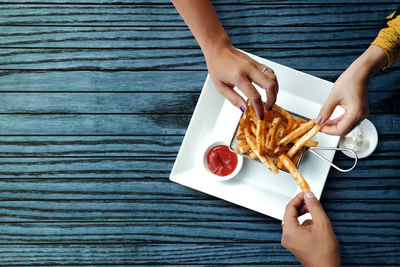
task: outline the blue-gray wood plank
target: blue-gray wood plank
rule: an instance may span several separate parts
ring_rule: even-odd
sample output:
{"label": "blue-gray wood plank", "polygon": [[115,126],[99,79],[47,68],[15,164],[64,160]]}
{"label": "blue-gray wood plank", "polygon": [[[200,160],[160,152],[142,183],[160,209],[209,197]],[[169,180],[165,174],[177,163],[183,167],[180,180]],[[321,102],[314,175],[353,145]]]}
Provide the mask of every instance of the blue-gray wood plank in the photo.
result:
{"label": "blue-gray wood plank", "polygon": [[[207,73],[204,59],[193,37],[170,2],[166,0],[0,0],[0,249],[2,266],[41,265],[55,266],[166,265],[241,265],[298,266],[297,260],[280,245],[281,227],[276,220],[170,182],[168,177]],[[233,42],[237,47],[333,82],[348,65],[365,49],[377,34],[381,21],[398,6],[398,1],[327,0],[323,1],[286,0],[282,1],[260,0],[256,1],[213,0],[215,7]],[[381,135],[376,152],[371,157],[361,160],[357,169],[349,173],[330,172],[322,200],[340,241],[343,264],[350,266],[396,266],[400,261],[400,207],[400,118],[399,111],[400,69],[397,63],[391,70],[380,74],[372,80],[369,98],[372,119]],[[338,153],[334,160],[345,167],[351,163],[345,156]]]}

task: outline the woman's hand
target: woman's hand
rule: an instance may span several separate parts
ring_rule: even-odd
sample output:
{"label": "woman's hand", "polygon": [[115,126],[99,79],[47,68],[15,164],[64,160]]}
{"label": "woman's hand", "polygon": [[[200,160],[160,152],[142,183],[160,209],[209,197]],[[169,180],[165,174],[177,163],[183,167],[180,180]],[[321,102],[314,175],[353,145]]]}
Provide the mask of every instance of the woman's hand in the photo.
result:
{"label": "woman's hand", "polygon": [[269,67],[263,72],[265,65],[259,63],[240,51],[236,49],[230,44],[212,47],[211,51],[205,52],[205,55],[210,76],[218,91],[223,95],[235,106],[239,108],[244,112],[247,108],[247,102],[233,89],[235,86],[245,94],[249,98],[253,105],[259,119],[263,119],[264,113],[263,103],[257,89],[253,86],[253,82],[262,88],[266,90],[267,99],[266,104],[266,108],[270,110],[276,101],[278,90],[278,82],[273,70]]}
{"label": "woman's hand", "polygon": [[[286,208],[283,221],[283,231],[281,243],[286,248],[306,267],[320,266],[329,267],[333,267],[341,266],[339,245],[332,228],[331,223],[321,205],[312,192],[299,193],[294,199],[289,202]],[[298,217],[308,212],[312,215],[312,220],[306,220],[300,226]]]}
{"label": "woman's hand", "polygon": [[[324,125],[321,131],[327,134],[334,135],[346,135],[363,120],[369,115],[368,96],[368,90],[369,82],[373,75],[386,64],[387,60],[386,56],[383,50],[375,45],[371,45],[359,58],[354,61],[346,71],[342,73],[335,83],[329,96],[316,119],[316,123]],[[333,120],[329,119],[337,105],[341,106],[344,110],[344,114]]]}
{"label": "woman's hand", "polygon": [[278,85],[276,77],[272,69],[269,68],[262,72],[265,66],[257,62],[233,47],[228,36],[221,24],[210,1],[208,0],[172,0],[174,5],[181,15],[189,27],[199,44],[206,59],[209,73],[217,90],[228,99],[231,103],[239,108],[243,111],[247,110],[247,105],[243,98],[233,89],[236,85],[251,101],[254,106],[258,118],[263,120],[264,110],[261,97],[253,85],[253,82],[266,90],[267,96],[266,108],[271,109],[276,100],[278,89]]}
{"label": "woman's hand", "polygon": [[[335,83],[331,92],[320,112],[315,122],[323,125],[321,132],[332,135],[338,135],[342,136],[347,134],[363,120],[369,115],[368,94],[369,77],[361,76],[356,68],[349,68],[343,73],[342,73]],[[337,105],[341,106],[344,110],[344,114],[333,120],[328,120]]]}

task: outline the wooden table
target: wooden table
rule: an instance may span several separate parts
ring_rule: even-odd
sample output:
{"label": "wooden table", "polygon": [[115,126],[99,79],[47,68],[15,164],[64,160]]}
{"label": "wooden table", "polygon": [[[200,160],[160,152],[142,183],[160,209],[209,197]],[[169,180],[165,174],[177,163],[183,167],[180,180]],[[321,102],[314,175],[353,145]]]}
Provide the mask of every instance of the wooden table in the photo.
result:
{"label": "wooden table", "polygon": [[[0,265],[5,266],[21,265],[66,266],[167,265],[245,265],[298,266],[297,260],[280,245],[281,230],[279,221],[170,182],[168,177],[207,73],[204,58],[191,34],[168,0],[33,0],[29,1],[7,0],[0,2],[0,224]],[[304,1],[300,0],[260,1],[218,0],[213,3],[234,44],[244,50],[325,79],[332,81],[365,49],[377,34],[381,21],[398,6],[397,1],[326,0]],[[371,113],[370,119],[378,129],[380,141],[375,154],[359,162],[357,169],[347,174],[331,170],[322,198],[322,203],[331,219],[341,245],[343,264],[351,266],[394,266],[400,262],[400,171],[400,115],[400,68],[396,65],[388,72],[383,73],[372,79],[369,97]],[[352,162],[338,152],[334,162],[348,167]]]}

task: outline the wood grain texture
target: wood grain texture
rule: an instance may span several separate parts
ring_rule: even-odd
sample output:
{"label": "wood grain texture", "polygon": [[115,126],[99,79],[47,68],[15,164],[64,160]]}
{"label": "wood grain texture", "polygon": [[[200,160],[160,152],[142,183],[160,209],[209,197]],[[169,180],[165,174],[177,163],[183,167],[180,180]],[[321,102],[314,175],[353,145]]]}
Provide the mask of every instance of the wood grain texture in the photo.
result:
{"label": "wood grain texture", "polygon": [[[11,157],[103,157],[130,157],[135,156],[140,157],[176,157],[184,136],[164,136],[157,136],[1,136],[0,145],[0,157],[4,158]],[[381,135],[378,145],[372,157],[379,159],[399,157],[400,145],[398,141],[397,135]],[[336,153],[335,160],[345,161],[349,158],[340,153]],[[364,159],[361,161],[366,161],[370,159]]]}
{"label": "wood grain texture", "polygon": [[[159,113],[160,110],[158,106],[154,108],[154,114],[55,114],[0,114],[0,135],[153,135],[183,135],[185,132],[191,118],[191,114],[179,114]],[[376,126],[380,134],[389,135],[394,135],[398,133],[400,118],[400,114],[372,114],[368,117]]]}
{"label": "wood grain texture", "polygon": [[[190,242],[197,243],[272,243],[280,240],[282,232],[280,222],[225,222],[188,222],[184,221],[170,222],[109,222],[105,221],[99,222],[70,222],[66,221],[53,223],[43,222],[4,222],[0,224],[0,244],[4,245],[9,243],[16,244],[61,243],[65,244],[72,243],[117,243],[124,242],[157,243],[186,243]],[[336,222],[333,226],[340,242],[345,243],[397,243],[400,236],[397,222],[356,222]]]}
{"label": "wood grain texture", "polygon": [[[40,71],[30,70],[0,71],[0,92],[97,92],[161,92],[187,92],[200,93],[207,75],[207,69],[196,71],[179,71],[175,70],[163,71],[152,70],[146,71]],[[371,80],[369,92],[398,92],[400,89],[400,69],[392,68],[390,72],[380,73]],[[310,70],[310,67],[318,67],[316,66],[309,66],[305,72],[329,81],[333,82],[338,78],[342,71],[340,70]],[[75,78],[79,75],[79,79]]]}
{"label": "wood grain texture", "polygon": [[[75,222],[99,222],[103,221],[112,222],[210,222],[267,222],[275,223],[276,220],[244,208],[239,208],[223,200],[207,199],[198,199],[184,200],[176,199],[140,200],[136,199],[116,200],[101,199],[95,200],[66,200],[60,199],[56,201],[52,200],[11,200],[1,199],[0,204],[1,215],[0,222]],[[400,205],[400,200],[360,200],[348,207],[352,200],[323,200],[324,208],[333,223],[340,222],[400,222],[400,214],[392,212]]]}
{"label": "wood grain texture", "polygon": [[[111,50],[107,49],[95,49],[97,50],[83,48],[79,49],[45,49],[19,48],[11,49],[5,48],[0,50],[0,71],[19,70],[65,71],[78,70],[110,70],[115,71],[128,70],[132,71],[151,70],[204,70],[206,67],[203,55],[199,49],[150,49],[146,50],[132,49]],[[289,50],[283,49],[246,49],[249,52],[287,66],[297,69],[315,69],[330,70],[334,69],[339,70],[347,68],[367,47],[356,47],[345,50],[317,48],[311,50],[299,51],[294,48]]]}
{"label": "wood grain texture", "polygon": [[[189,29],[184,27],[170,27],[156,26],[151,28],[135,27],[53,27],[9,26],[6,33],[0,33],[0,47],[63,48],[89,48],[93,49],[104,48],[116,49],[129,48],[145,49],[152,48],[173,48],[188,49],[198,48],[198,45]],[[268,48],[293,49],[333,48],[344,50],[360,46],[365,47],[374,39],[378,31],[378,26],[356,26],[351,28],[344,26],[330,26],[310,27],[296,26],[283,28],[265,26],[263,27],[249,27],[245,30],[241,27],[227,27],[226,31],[234,45],[243,49],[264,49]]]}
{"label": "wood grain texture", "polygon": [[[264,244],[260,243],[252,244],[193,244],[189,243],[171,244],[167,243],[159,244],[146,244],[122,243],[120,244],[43,244],[15,245],[9,246],[1,245],[0,250],[5,259],[4,263],[10,266],[29,264],[44,264],[49,263],[54,266],[67,265],[82,266],[81,263],[85,261],[90,262],[97,266],[124,265],[135,266],[139,264],[170,265],[179,265],[183,264],[190,265],[213,264],[234,264],[235,266],[258,265],[269,263],[268,266],[301,266],[295,258],[287,251],[282,249],[281,245],[276,243]],[[400,245],[394,245],[390,248],[384,245],[378,244],[371,245],[367,244],[357,244],[349,245],[345,244],[341,249],[343,264],[349,265],[368,264],[372,261],[379,261],[384,266],[394,266],[397,262],[393,260],[398,256],[397,251]],[[277,258],[281,259],[278,264]]]}
{"label": "wood grain texture", "polygon": [[164,136],[159,136],[67,136],[2,136],[0,143],[0,157],[113,157],[117,156],[122,157],[130,157],[134,156],[149,157],[176,157],[176,156],[184,136]]}
{"label": "wood grain texture", "polygon": [[[169,0],[0,0],[0,254],[0,266],[105,266],[172,265],[299,266],[298,260],[280,245],[281,227],[277,220],[168,181],[168,177],[207,74],[204,58],[194,39]],[[262,1],[214,0],[214,5],[234,44],[245,50],[333,82],[340,74],[372,41],[382,20],[398,6],[397,1],[372,1],[350,0],[306,1],[302,0]],[[370,92],[371,119],[378,128],[380,142],[373,156],[361,161],[355,171],[345,174],[331,169],[321,201],[331,219],[340,242],[343,264],[351,266],[396,266],[400,260],[399,245],[400,158],[399,153],[399,69],[396,64],[389,72],[381,73],[371,81]],[[341,154],[336,154],[335,163],[347,167],[351,161]]]}
{"label": "wood grain texture", "polygon": [[[147,26],[151,25],[186,26],[169,0],[162,4],[136,5],[94,5],[88,4],[80,5],[66,4],[68,5],[32,4],[17,5],[9,4],[1,9],[2,13],[0,25],[6,26],[19,25],[74,25],[78,26],[85,25],[106,25]],[[328,8],[324,4],[314,5],[297,4],[285,5],[276,4],[272,6],[255,5],[222,3],[215,2],[215,8],[223,25],[228,26],[249,25],[247,26],[267,25],[280,26],[301,25],[305,26],[318,24],[329,25],[353,24],[360,25],[376,25],[382,22],[382,18],[388,15],[399,6],[395,4],[383,5],[377,2],[366,5],[359,4],[355,5],[336,4]],[[361,17],[356,18],[355,13]]]}
{"label": "wood grain texture", "polygon": [[[69,174],[56,176],[52,173],[46,174],[49,175],[44,177],[20,176],[16,177],[8,176],[0,179],[1,191],[1,200],[24,201],[37,201],[46,200],[50,201],[65,200],[133,200],[137,201],[150,200],[215,200],[215,197],[209,196],[205,194],[177,184],[171,183],[168,178],[169,173],[162,175],[147,169],[147,173],[141,177],[130,177],[126,178],[121,174],[109,174],[101,176],[94,173],[89,177],[75,176]],[[347,178],[329,177],[322,197],[323,204],[327,203],[331,200],[354,200],[355,202],[359,200],[385,200],[387,201],[400,199],[399,192],[399,178],[391,178],[380,174],[376,177],[365,177]],[[351,208],[351,202],[350,204],[344,208]],[[240,208],[231,204],[234,208]],[[333,216],[332,220],[337,219]],[[396,213],[395,209],[392,213]]]}
{"label": "wood grain texture", "polygon": [[[18,48],[13,49],[5,48],[0,50],[0,71],[5,73],[24,70],[29,71],[119,71],[145,71],[154,70],[158,71],[187,70],[205,70],[206,66],[203,55],[199,49],[152,49],[144,50],[131,48],[133,49],[110,50],[101,48],[96,50],[84,48],[80,49],[58,49],[50,48],[46,49]],[[317,48],[310,50],[300,51],[295,48],[289,50],[283,49],[247,49],[248,52],[287,66],[293,68],[301,70],[335,70],[339,71],[347,68],[368,46],[363,47],[351,48],[346,50]]]}
{"label": "wood grain texture", "polygon": [[[161,114],[192,114],[198,99],[199,93],[158,92],[154,93],[94,93],[28,93],[1,93],[0,106],[0,114],[101,114]],[[371,112],[375,115],[379,114],[400,113],[400,91],[394,92],[384,92],[370,93],[369,103],[371,107]]]}

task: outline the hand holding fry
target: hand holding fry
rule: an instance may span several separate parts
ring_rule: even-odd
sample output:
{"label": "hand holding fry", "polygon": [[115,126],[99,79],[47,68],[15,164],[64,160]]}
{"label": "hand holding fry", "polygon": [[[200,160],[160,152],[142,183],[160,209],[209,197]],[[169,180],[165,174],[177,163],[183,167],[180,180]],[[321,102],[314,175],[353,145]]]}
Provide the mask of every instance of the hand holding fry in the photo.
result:
{"label": "hand holding fry", "polygon": [[[283,232],[281,241],[282,245],[293,253],[304,266],[322,266],[337,267],[341,266],[339,245],[332,227],[331,223],[319,201],[315,197],[311,191],[304,193],[300,193],[292,200],[287,204],[283,220]],[[312,220],[306,220],[300,225],[298,217],[308,212],[312,215]]]}

